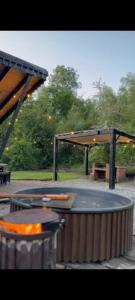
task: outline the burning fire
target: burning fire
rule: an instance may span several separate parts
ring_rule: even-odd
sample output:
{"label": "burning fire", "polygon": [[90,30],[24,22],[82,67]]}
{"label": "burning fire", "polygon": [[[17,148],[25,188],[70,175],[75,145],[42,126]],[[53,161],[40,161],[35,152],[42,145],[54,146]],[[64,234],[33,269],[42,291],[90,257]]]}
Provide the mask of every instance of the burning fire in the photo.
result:
{"label": "burning fire", "polygon": [[42,232],[42,228],[41,224],[16,224],[10,223],[3,221],[0,220],[0,225],[1,225],[6,229],[13,232],[20,234],[37,234]]}

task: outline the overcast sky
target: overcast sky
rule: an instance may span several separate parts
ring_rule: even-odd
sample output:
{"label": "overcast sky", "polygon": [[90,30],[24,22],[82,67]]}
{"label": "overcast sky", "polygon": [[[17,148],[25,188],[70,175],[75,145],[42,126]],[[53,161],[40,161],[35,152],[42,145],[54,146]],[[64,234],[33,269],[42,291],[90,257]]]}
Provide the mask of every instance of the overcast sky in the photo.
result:
{"label": "overcast sky", "polygon": [[100,78],[108,85],[112,87],[117,92],[120,85],[120,78],[124,76],[129,72],[135,73],[135,31],[0,31],[0,50],[1,50],[38,65],[47,69],[50,74],[57,65],[64,65],[67,67],[72,67],[78,72],[82,87],[79,92],[79,94],[86,98],[91,96],[96,92],[92,86],[92,83]]}

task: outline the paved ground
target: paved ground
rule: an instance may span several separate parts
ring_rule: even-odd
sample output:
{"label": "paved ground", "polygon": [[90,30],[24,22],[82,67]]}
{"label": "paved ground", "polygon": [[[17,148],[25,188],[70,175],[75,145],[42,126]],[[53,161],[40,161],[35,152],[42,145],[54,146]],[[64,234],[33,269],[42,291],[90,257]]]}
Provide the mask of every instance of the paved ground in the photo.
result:
{"label": "paved ground", "polygon": [[[5,185],[0,185],[0,193],[9,193],[7,192],[13,193],[18,191],[21,190],[29,188],[49,187],[50,186],[54,187],[58,186],[67,187],[74,187],[92,189],[96,189],[105,191],[109,191],[107,182],[95,181],[93,181],[87,178],[82,178],[78,180],[69,180],[60,182],[46,181],[38,181],[40,180],[32,181],[23,181],[21,180],[17,181],[13,181],[9,184]],[[118,258],[115,258],[111,260],[102,262],[103,263],[79,264],[57,265],[57,268],[64,269],[62,268],[73,269],[135,269],[135,237],[133,236],[133,246],[126,256]],[[129,198],[133,200],[134,204],[135,202],[135,180],[131,180],[133,181],[122,182],[124,183],[116,184],[115,190],[109,192],[120,194]],[[9,211],[9,205],[6,203],[1,203],[0,206],[0,216],[1,216],[8,213]],[[134,219],[133,234],[134,236],[135,234],[135,209],[134,211]]]}

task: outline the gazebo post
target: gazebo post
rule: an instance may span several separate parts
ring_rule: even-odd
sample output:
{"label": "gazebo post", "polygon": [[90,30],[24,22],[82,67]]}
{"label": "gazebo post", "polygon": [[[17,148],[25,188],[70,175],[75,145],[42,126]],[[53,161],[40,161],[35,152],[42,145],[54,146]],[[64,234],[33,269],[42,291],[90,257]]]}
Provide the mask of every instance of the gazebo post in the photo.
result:
{"label": "gazebo post", "polygon": [[84,173],[87,177],[88,173],[88,146],[85,146],[84,160]]}
{"label": "gazebo post", "polygon": [[112,137],[110,145],[110,158],[109,173],[109,189],[115,189],[115,163],[116,147],[116,133],[114,129],[112,132]]}
{"label": "gazebo post", "polygon": [[57,181],[58,177],[58,138],[57,140],[56,136],[54,136],[54,141],[53,156],[53,180],[56,181]]}

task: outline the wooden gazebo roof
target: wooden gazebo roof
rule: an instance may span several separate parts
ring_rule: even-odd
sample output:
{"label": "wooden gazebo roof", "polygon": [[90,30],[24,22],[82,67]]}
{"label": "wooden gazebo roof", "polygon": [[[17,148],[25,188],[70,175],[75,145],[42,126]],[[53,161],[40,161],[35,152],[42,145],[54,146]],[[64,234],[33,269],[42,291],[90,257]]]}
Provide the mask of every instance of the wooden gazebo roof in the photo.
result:
{"label": "wooden gazebo roof", "polygon": [[135,135],[116,129],[109,128],[107,129],[98,129],[81,131],[73,132],[73,131],[69,133],[59,134],[55,135],[56,139],[60,141],[86,146],[93,145],[97,145],[110,143],[112,138],[112,134],[115,129],[117,143],[121,144],[124,143],[135,143]]}
{"label": "wooden gazebo roof", "polygon": [[15,109],[17,105],[25,84],[29,75],[33,76],[32,77],[27,89],[27,93],[24,99],[24,100],[41,85],[45,81],[48,74],[47,70],[44,69],[35,65],[22,60],[18,58],[1,51],[0,52],[0,123],[2,123]]}

